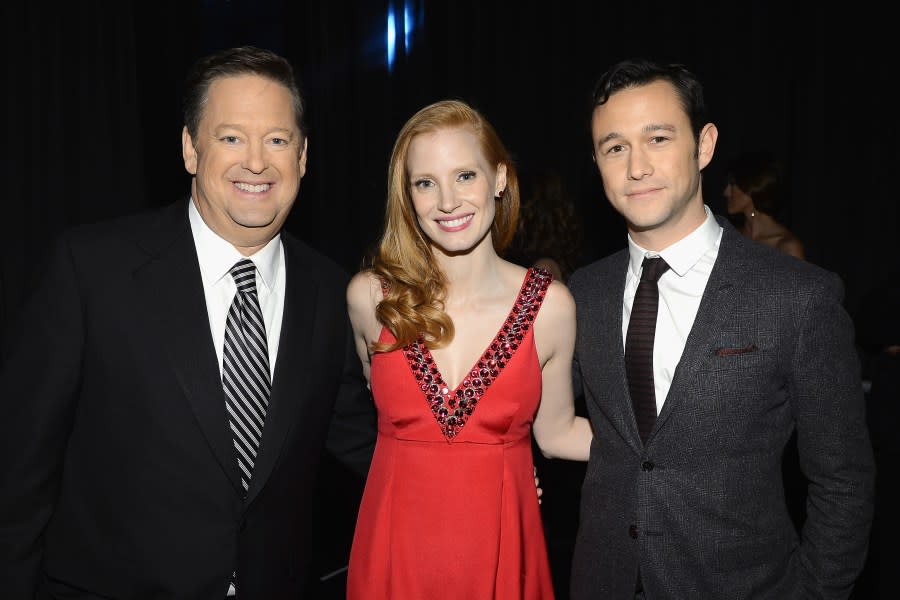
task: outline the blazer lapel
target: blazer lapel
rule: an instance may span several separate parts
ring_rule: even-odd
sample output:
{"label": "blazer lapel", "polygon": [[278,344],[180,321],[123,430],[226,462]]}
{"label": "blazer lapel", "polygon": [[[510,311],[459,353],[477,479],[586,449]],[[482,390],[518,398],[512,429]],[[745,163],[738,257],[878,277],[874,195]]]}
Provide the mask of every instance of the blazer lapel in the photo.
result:
{"label": "blazer lapel", "polygon": [[241,490],[240,481],[230,432],[216,353],[213,345],[198,260],[188,220],[186,203],[179,203],[163,213],[163,220],[157,230],[148,233],[142,243],[150,255],[149,260],[134,271],[134,281],[145,303],[142,309],[155,325],[155,335],[159,336],[173,369],[201,429],[216,458],[236,489]]}
{"label": "blazer lapel", "polygon": [[299,413],[308,374],[304,361],[314,344],[312,337],[318,288],[315,278],[307,276],[309,269],[293,239],[282,233],[282,242],[285,253],[286,281],[282,326],[272,385],[272,389],[261,442],[246,499],[247,506],[256,497],[268,479],[276,463],[287,436],[299,419]]}
{"label": "blazer lapel", "polygon": [[[598,409],[606,415],[610,423],[639,455],[642,451],[643,444],[640,438],[628,390],[625,368],[622,329],[623,310],[622,306],[629,256],[628,251],[624,250],[609,259],[595,287],[598,310],[597,314],[588,315],[586,321],[595,324],[585,335],[585,347],[601,350],[599,354],[591,353],[599,358],[599,364],[590,367],[607,370],[609,385],[607,389],[596,390],[588,396],[594,399]],[[586,385],[591,385],[590,378],[585,378]]]}
{"label": "blazer lapel", "polygon": [[692,379],[704,363],[713,357],[712,347],[726,317],[734,310],[734,306],[739,296],[741,275],[752,270],[743,258],[741,235],[729,224],[724,224],[724,232],[718,255],[702,298],[692,329],[688,336],[683,353],[674,373],[673,380],[654,429],[660,428],[683,401]]}

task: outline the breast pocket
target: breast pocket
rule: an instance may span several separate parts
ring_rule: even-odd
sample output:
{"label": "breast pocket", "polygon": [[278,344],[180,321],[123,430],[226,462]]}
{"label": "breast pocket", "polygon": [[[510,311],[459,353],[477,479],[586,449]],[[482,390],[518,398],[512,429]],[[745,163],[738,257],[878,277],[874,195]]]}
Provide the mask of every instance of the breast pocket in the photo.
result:
{"label": "breast pocket", "polygon": [[709,355],[700,367],[693,380],[694,386],[693,390],[700,403],[721,418],[744,420],[754,418],[784,404],[786,400],[786,380],[779,365],[776,350],[757,346],[751,350],[747,350],[751,343],[717,344],[709,350]]}
{"label": "breast pocket", "polygon": [[734,345],[718,345],[712,349],[711,355],[706,364],[706,369],[716,372],[723,372],[760,369],[765,366],[773,352],[760,348],[753,341],[744,344]]}

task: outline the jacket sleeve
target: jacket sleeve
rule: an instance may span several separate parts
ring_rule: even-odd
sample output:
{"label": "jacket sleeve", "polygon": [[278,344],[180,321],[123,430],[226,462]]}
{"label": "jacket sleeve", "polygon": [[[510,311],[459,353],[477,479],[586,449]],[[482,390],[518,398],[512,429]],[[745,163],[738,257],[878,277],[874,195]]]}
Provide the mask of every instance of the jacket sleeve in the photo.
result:
{"label": "jacket sleeve", "polygon": [[375,407],[354,346],[348,317],[345,329],[346,335],[344,363],[342,379],[335,402],[334,412],[326,441],[326,448],[333,457],[356,474],[365,478],[373,455],[377,431]]}
{"label": "jacket sleeve", "polygon": [[858,356],[855,349],[852,321],[842,306],[843,286],[837,275],[829,274],[806,290],[805,304],[800,307],[798,336],[791,367],[790,392],[795,411],[800,467],[808,480],[807,499],[807,518],[802,529],[799,551],[802,585],[811,598],[847,598],[864,565],[874,510],[875,464],[865,417],[865,408]]}
{"label": "jacket sleeve", "polygon": [[40,282],[9,329],[0,363],[0,454],[0,589],[6,598],[30,598],[34,596],[43,554],[43,532],[53,513],[57,499],[65,449],[73,421],[78,393],[83,336],[83,321],[79,291],[69,245],[63,240],[56,244]]}

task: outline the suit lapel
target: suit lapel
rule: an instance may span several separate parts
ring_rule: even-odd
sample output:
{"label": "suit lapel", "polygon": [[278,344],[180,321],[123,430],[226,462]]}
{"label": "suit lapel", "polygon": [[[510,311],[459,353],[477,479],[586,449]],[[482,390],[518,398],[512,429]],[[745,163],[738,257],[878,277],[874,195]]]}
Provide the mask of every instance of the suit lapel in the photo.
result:
{"label": "suit lapel", "polygon": [[[605,413],[610,423],[639,455],[643,450],[628,390],[625,368],[622,329],[622,306],[629,256],[628,251],[624,250],[613,256],[606,262],[604,271],[599,274],[599,280],[593,288],[598,300],[599,312],[595,315],[589,315],[586,321],[593,323],[590,331],[585,334],[585,345],[589,348],[602,350],[599,354],[592,352],[588,353],[599,357],[599,364],[591,367],[607,370],[609,385],[607,389],[594,391],[588,396],[596,400],[597,408]],[[590,385],[590,378],[585,378],[586,385]]]}
{"label": "suit lapel", "polygon": [[310,268],[306,265],[297,243],[286,234],[282,234],[282,242],[285,253],[286,281],[282,325],[270,399],[261,443],[246,499],[248,505],[258,494],[270,476],[289,432],[298,421],[308,372],[305,367],[305,360],[313,343],[312,337],[318,288],[315,278],[309,276]]}
{"label": "suit lapel", "polygon": [[740,234],[729,224],[723,224],[724,231],[717,258],[702,297],[700,305],[680,360],[675,370],[672,383],[656,424],[655,430],[662,426],[669,417],[683,402],[692,380],[703,364],[712,359],[714,342],[727,316],[733,312],[735,303],[738,300],[742,274],[750,272],[750,267],[743,258],[743,241],[739,238]]}
{"label": "suit lapel", "polygon": [[142,308],[151,323],[155,324],[154,334],[160,338],[173,369],[200,427],[220,465],[237,491],[241,488],[228,422],[217,357],[213,344],[198,261],[187,214],[187,203],[180,202],[163,212],[158,229],[148,232],[141,242],[150,255],[149,261],[134,271],[134,280],[144,304]]}
{"label": "suit lapel", "polygon": [[642,454],[644,445],[639,432],[628,385],[624,356],[623,321],[623,301],[629,258],[629,254],[627,250],[622,253],[622,258],[615,267],[614,292],[605,303],[608,311],[607,321],[609,325],[605,334],[610,350],[608,358],[613,366],[613,375],[609,392],[613,400],[610,405],[616,410],[612,417],[622,436],[637,454]]}

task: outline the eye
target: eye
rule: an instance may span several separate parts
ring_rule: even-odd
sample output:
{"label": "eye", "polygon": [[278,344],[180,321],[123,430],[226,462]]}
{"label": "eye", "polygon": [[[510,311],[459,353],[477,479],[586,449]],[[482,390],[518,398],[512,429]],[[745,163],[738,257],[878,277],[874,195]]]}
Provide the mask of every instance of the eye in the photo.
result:
{"label": "eye", "polygon": [[609,147],[605,150],[604,154],[616,154],[625,150],[625,146],[620,144],[616,144]]}
{"label": "eye", "polygon": [[424,189],[430,188],[434,185],[432,181],[427,179],[419,179],[413,182],[413,187],[421,190]]}
{"label": "eye", "polygon": [[653,144],[657,144],[662,143],[669,140],[670,139],[666,136],[654,136],[650,138],[650,143]]}
{"label": "eye", "polygon": [[237,136],[231,135],[226,135],[219,139],[227,144],[234,144],[238,143],[239,139]]}
{"label": "eye", "polygon": [[276,137],[271,139],[270,142],[275,145],[279,146],[288,145],[289,141],[285,139]]}
{"label": "eye", "polygon": [[470,181],[475,179],[477,175],[474,171],[462,171],[458,176],[458,181]]}

